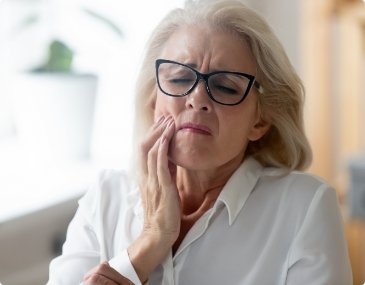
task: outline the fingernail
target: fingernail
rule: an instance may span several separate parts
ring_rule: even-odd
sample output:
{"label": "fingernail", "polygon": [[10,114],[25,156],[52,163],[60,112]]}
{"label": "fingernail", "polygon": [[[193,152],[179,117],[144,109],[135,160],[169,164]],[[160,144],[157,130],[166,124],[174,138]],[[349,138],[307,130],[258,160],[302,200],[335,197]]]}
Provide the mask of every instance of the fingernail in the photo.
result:
{"label": "fingernail", "polygon": [[156,124],[161,124],[164,120],[165,119],[164,115],[162,115],[156,120]]}
{"label": "fingernail", "polygon": [[168,124],[167,127],[168,128],[169,128],[174,124],[174,120],[171,119]]}
{"label": "fingernail", "polygon": [[164,117],[164,119],[162,123],[163,125],[167,126],[172,117],[170,116],[166,116],[168,117]]}

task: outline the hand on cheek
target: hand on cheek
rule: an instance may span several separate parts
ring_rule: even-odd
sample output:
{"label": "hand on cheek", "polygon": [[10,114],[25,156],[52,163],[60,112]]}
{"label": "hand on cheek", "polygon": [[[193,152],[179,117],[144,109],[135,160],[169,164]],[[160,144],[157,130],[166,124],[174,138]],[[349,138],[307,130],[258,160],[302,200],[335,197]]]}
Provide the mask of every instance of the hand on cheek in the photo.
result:
{"label": "hand on cheek", "polygon": [[141,164],[142,174],[140,178],[140,186],[141,196],[144,212],[144,221],[142,233],[138,239],[127,249],[132,263],[140,279],[144,282],[157,265],[161,263],[168,253],[179,236],[180,231],[181,211],[180,200],[175,182],[176,167],[169,161],[168,156],[169,144],[175,132],[175,123],[171,116],[158,118],[147,134],[140,148],[140,156],[139,160]]}
{"label": "hand on cheek", "polygon": [[179,198],[176,186],[174,180],[171,175],[170,169],[172,166],[168,159],[168,154],[169,144],[175,131],[175,125],[171,115],[166,118],[162,117],[155,123],[143,144],[142,149],[142,164],[143,172],[141,184],[142,200],[145,212],[144,231],[150,234],[156,235],[158,237],[162,236],[166,237],[169,236],[169,244],[173,243],[176,239],[179,233],[180,211]]}

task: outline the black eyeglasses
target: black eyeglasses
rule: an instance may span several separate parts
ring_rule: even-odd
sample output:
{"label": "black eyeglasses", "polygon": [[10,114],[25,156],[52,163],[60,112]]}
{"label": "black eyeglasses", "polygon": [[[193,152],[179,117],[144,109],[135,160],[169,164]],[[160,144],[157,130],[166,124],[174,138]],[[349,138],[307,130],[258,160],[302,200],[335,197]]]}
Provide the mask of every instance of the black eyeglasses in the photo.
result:
{"label": "black eyeglasses", "polygon": [[201,79],[204,81],[208,95],[212,100],[220,104],[227,105],[236,105],[242,102],[247,96],[254,83],[259,87],[259,84],[255,80],[255,76],[240,72],[218,71],[206,74],[202,73],[187,65],[174,61],[162,59],[157,59],[155,64],[157,83],[160,90],[165,94],[170,96],[179,97],[185,96],[192,92]]}

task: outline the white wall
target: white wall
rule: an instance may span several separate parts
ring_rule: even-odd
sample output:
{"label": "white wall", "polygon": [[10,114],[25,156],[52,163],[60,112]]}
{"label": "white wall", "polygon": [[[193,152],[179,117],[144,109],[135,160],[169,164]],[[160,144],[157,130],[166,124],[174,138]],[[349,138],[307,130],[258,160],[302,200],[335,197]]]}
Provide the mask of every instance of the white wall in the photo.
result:
{"label": "white wall", "polygon": [[301,0],[263,0],[259,1],[255,0],[244,0],[248,5],[254,9],[265,18],[276,34],[283,45],[292,63],[298,72],[301,73],[300,44],[300,36],[301,30],[300,26],[301,20]]}

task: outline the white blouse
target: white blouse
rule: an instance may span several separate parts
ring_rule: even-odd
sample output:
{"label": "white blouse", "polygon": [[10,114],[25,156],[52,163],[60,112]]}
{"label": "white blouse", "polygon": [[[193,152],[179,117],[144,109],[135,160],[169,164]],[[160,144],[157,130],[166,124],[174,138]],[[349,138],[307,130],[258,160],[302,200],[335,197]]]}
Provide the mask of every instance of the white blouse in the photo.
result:
{"label": "white blouse", "polygon": [[[297,171],[285,175],[277,168],[264,168],[254,159],[248,158],[231,177],[223,189],[213,207],[204,214],[191,228],[174,256],[170,253],[149,277],[148,285],[205,285],[223,284],[236,285],[348,285],[352,284],[352,276],[340,211],[335,191],[320,179]],[[105,171],[100,176],[98,181],[79,202],[78,211],[69,226],[62,254],[51,262],[49,285],[78,284],[82,281],[83,275],[102,261],[108,260],[111,266],[136,284],[141,284],[129,259],[126,248],[139,236],[143,223],[143,211],[137,186],[130,181],[124,172]]]}

